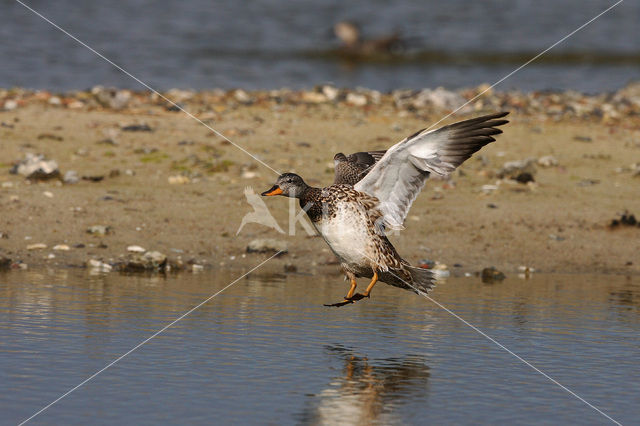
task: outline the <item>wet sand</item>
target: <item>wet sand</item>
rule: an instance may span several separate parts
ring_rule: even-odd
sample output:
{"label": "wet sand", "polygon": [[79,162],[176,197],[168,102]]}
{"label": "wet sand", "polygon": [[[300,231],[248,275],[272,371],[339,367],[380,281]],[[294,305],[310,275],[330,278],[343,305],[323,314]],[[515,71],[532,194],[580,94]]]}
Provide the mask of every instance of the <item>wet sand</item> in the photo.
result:
{"label": "wet sand", "polygon": [[[12,259],[13,266],[44,267],[85,266],[89,258],[116,263],[132,244],[212,268],[248,268],[270,255],[246,253],[247,243],[259,237],[287,241],[289,253],[271,261],[264,271],[282,272],[285,264],[294,264],[300,272],[337,271],[333,255],[320,237],[308,236],[299,224],[293,237],[250,223],[236,236],[242,217],[253,210],[245,200],[244,187],[251,186],[258,194],[271,186],[278,175],[180,111],[169,111],[163,103],[139,101],[124,109],[75,107],[63,99],[61,105],[44,96],[42,102],[25,102],[0,113],[0,207],[0,255]],[[400,253],[412,263],[425,258],[446,264],[453,273],[473,272],[492,265],[511,275],[522,265],[543,272],[640,273],[640,226],[611,229],[608,224],[626,210],[640,216],[640,179],[629,168],[640,161],[640,117],[636,114],[620,114],[596,120],[592,117],[570,117],[513,110],[501,136],[470,159],[448,181],[430,180],[413,206],[402,233],[392,238]],[[331,184],[333,153],[384,148],[445,116],[446,110],[401,108],[384,99],[378,104],[353,105],[348,102],[282,102],[184,103],[196,116],[277,170],[298,172],[312,185]],[[87,178],[103,176],[103,180],[64,184],[58,179],[35,183],[9,173],[12,164],[29,153],[41,153],[57,162],[63,176],[70,169]],[[523,184],[498,178],[496,173],[505,162],[553,155],[558,166],[536,166],[535,183]],[[279,197],[264,200],[282,228],[288,230],[288,200]],[[89,235],[86,229],[94,225],[108,225],[113,231],[103,236]],[[468,112],[440,124],[497,111],[488,105],[477,112]],[[124,131],[125,126],[146,123],[152,131]],[[28,246],[42,242],[47,248],[27,250]],[[55,245],[68,245],[69,251],[53,250]]]}

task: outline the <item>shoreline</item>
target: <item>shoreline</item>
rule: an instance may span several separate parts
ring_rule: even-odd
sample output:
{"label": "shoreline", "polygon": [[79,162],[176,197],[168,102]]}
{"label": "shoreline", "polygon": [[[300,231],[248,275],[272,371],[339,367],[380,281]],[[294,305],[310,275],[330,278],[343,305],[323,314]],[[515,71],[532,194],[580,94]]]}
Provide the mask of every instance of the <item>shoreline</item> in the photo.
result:
{"label": "shoreline", "polygon": [[[174,269],[251,268],[269,255],[245,252],[248,244],[255,239],[272,238],[288,246],[288,253],[274,260],[275,269],[317,273],[340,272],[332,254],[320,237],[309,237],[298,224],[295,237],[284,235],[264,226],[249,223],[234,237],[243,216],[252,211],[243,194],[248,185],[258,194],[273,184],[276,174],[153,93],[98,88],[62,94],[20,89],[0,89],[0,207],[0,257],[11,259],[9,268],[84,267],[93,259],[117,269],[154,251],[168,258]],[[640,226],[609,226],[625,212],[640,216],[640,84],[636,83],[612,93],[584,95],[573,92],[508,92],[490,91],[436,126],[498,110],[512,111],[502,136],[469,159],[449,180],[429,180],[407,218],[405,232],[391,238],[400,253],[413,264],[425,259],[442,263],[453,273],[472,273],[491,265],[513,276],[523,265],[539,272],[640,274]],[[167,97],[278,171],[299,171],[311,185],[328,185],[332,180],[333,153],[387,148],[404,137],[441,119],[489,86],[453,91],[442,89],[381,93],[364,89],[351,90],[320,86],[310,91],[273,90],[269,91],[167,91]],[[9,171],[28,154],[40,154],[56,162],[60,176],[39,182]],[[288,203],[281,198],[264,200],[280,226],[288,230]],[[529,172],[534,181],[519,183],[505,168],[505,163],[521,161],[519,172]],[[162,258],[157,256],[144,265],[157,269]],[[139,246],[143,251],[127,251],[129,246]],[[75,172],[76,181],[67,178],[70,171]]]}

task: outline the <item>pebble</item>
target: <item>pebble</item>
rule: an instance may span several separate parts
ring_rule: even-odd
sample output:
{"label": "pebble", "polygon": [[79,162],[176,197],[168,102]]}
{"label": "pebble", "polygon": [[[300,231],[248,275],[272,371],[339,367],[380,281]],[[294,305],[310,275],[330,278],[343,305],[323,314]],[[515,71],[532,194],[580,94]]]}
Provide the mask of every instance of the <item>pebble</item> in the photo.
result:
{"label": "pebble", "polygon": [[501,281],[506,278],[505,274],[498,270],[494,266],[485,268],[481,272],[481,278],[483,283],[492,283],[496,281]]}
{"label": "pebble", "polygon": [[48,191],[44,191],[43,194],[45,197],[49,198],[53,198],[54,196],[52,192]]}
{"label": "pebble", "polygon": [[113,229],[111,226],[105,225],[94,225],[87,228],[86,232],[93,235],[99,236],[103,236],[108,235],[113,233]]}
{"label": "pebble", "polygon": [[126,108],[129,104],[132,98],[132,92],[128,90],[120,90],[111,88],[107,89],[101,86],[96,86],[91,89],[91,92],[94,96],[96,101],[103,107],[118,110]]}
{"label": "pebble", "polygon": [[146,252],[146,248],[145,250],[143,247],[136,245],[131,245],[127,247],[127,251],[135,253],[142,253]]}
{"label": "pebble", "polygon": [[63,182],[66,184],[74,184],[78,183],[80,179],[76,171],[72,170],[68,170],[64,175],[63,178]]}
{"label": "pebble", "polygon": [[559,166],[558,165],[559,163],[555,157],[551,155],[549,155],[538,158],[537,163],[539,165],[546,168]]}
{"label": "pebble", "polygon": [[[415,108],[419,108],[432,107],[443,110],[453,110],[465,104],[466,99],[456,92],[447,90],[442,87],[439,87],[433,90],[431,89],[424,89],[414,96],[410,104]],[[462,107],[462,112],[468,112],[471,108],[470,106]]]}
{"label": "pebble", "polygon": [[329,85],[323,85],[321,89],[322,92],[328,101],[336,101],[340,95],[340,90],[333,86]]}
{"label": "pebble", "polygon": [[69,251],[70,249],[70,247],[68,245],[64,244],[57,244],[59,245],[55,245],[52,249],[55,251]]}
{"label": "pebble", "polygon": [[137,248],[133,254],[128,255],[127,259],[117,265],[118,270],[126,272],[158,271],[165,271],[171,269],[166,255],[157,251],[145,251],[143,255],[137,250],[142,247],[136,246],[131,246],[128,248]]}
{"label": "pebble", "polygon": [[239,89],[234,92],[234,96],[235,100],[243,104],[250,104],[254,101],[252,97],[245,91],[241,89]]}
{"label": "pebble", "polygon": [[537,171],[535,167],[535,164],[537,160],[536,158],[526,158],[528,159],[507,162],[503,164],[502,168],[498,171],[497,176],[502,179],[512,179],[517,180],[518,176],[522,176],[526,174],[530,176],[531,180],[526,180],[522,178],[525,181],[521,183],[532,181]]}
{"label": "pebble", "polygon": [[90,259],[87,263],[88,267],[89,267],[95,271],[104,272],[110,272],[113,268],[111,265],[95,259]]}
{"label": "pebble", "polygon": [[191,182],[191,180],[189,177],[182,175],[176,175],[174,176],[169,176],[168,179],[168,183],[174,185],[180,185],[187,184]]}
{"label": "pebble", "polygon": [[345,100],[348,103],[355,106],[363,106],[367,105],[368,101],[367,97],[361,94],[353,93],[348,93]]}
{"label": "pebble", "polygon": [[10,99],[5,101],[3,106],[4,110],[9,111],[16,109],[18,107],[18,103],[16,100]]}
{"label": "pebble", "polygon": [[281,254],[287,253],[288,249],[287,242],[285,241],[267,238],[263,239],[255,239],[250,242],[245,250],[249,253],[258,252],[256,253],[277,252],[282,252]]}
{"label": "pebble", "polygon": [[121,128],[122,131],[137,132],[149,132],[153,131],[151,127],[149,125],[142,123],[144,124],[136,124],[126,125]]}
{"label": "pebble", "polygon": [[58,164],[53,160],[47,160],[45,156],[41,154],[35,155],[31,153],[27,153],[24,159],[16,162],[10,170],[10,173],[15,174],[19,174],[26,177],[27,179],[36,180],[46,180],[56,178],[60,176],[60,172],[58,168]]}
{"label": "pebble", "polygon": [[36,243],[32,244],[26,246],[27,250],[37,250],[46,249],[47,247],[47,245],[43,243]]}
{"label": "pebble", "polygon": [[[179,102],[188,101],[191,107],[223,112],[232,104],[268,104],[273,108],[280,108],[285,105],[296,105],[301,102],[314,103],[336,102],[349,97],[356,102],[345,102],[349,105],[361,105],[366,100],[368,104],[386,104],[396,108],[398,116],[422,108],[429,108],[439,113],[454,110],[480,94],[489,86],[481,83],[478,87],[455,90],[425,88],[421,90],[398,90],[385,94],[361,88],[351,89],[338,89],[330,85],[324,85],[311,90],[293,90],[285,89],[264,91],[224,90],[219,89],[206,91],[178,90],[173,89],[167,92],[172,100]],[[515,90],[500,91],[492,90],[488,91],[460,110],[464,113],[506,110],[517,112],[519,116],[549,117],[558,120],[565,118],[577,118],[605,123],[622,122],[626,117],[640,115],[640,82],[633,82],[613,93],[582,94],[574,91],[538,91],[526,92]],[[0,107],[5,110],[13,110],[24,105],[45,101],[70,109],[102,107],[106,109],[119,110],[128,108],[155,107],[166,108],[166,103],[155,93],[113,89],[97,86],[86,92],[79,91],[54,95],[44,98],[32,90],[16,89],[9,93],[0,93]],[[577,135],[578,140],[588,142],[591,136]]]}
{"label": "pebble", "polygon": [[518,271],[519,271],[518,277],[522,279],[529,279],[535,270],[533,267],[525,266],[526,265],[522,265],[518,267]]}

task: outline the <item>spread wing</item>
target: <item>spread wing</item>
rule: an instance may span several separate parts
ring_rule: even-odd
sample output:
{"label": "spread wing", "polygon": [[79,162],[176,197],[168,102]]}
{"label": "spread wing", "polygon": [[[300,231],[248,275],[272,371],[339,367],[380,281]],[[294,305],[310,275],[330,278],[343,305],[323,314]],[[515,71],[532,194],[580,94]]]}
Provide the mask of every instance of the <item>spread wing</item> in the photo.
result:
{"label": "spread wing", "polygon": [[335,175],[334,184],[343,184],[354,185],[366,175],[372,168],[384,155],[386,151],[370,151],[366,152],[359,152],[346,156],[340,152],[334,156],[335,170]]}
{"label": "spread wing", "polygon": [[447,176],[474,153],[489,143],[495,141],[494,136],[503,132],[498,127],[509,122],[500,118],[507,116],[508,112],[501,112],[455,123],[435,130],[422,130],[406,138],[390,148],[383,156],[354,187],[358,191],[364,192],[377,198],[381,202],[380,209],[384,215],[385,224],[393,229],[401,229],[410,207],[431,173],[442,176]]}

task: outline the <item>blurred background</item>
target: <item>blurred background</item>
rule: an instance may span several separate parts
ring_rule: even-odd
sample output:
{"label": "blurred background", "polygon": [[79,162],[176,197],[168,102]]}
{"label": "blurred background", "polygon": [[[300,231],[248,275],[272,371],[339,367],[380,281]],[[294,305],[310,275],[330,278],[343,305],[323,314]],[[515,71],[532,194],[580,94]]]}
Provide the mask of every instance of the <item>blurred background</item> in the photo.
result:
{"label": "blurred background", "polygon": [[[26,0],[26,3],[150,85],[161,90],[176,88],[194,89],[239,87],[247,89],[308,88],[324,82],[346,87],[360,86],[383,91],[441,86],[456,88],[495,82],[614,3],[614,0],[561,0],[462,1],[379,0],[321,1],[302,0],[218,1],[197,0],[179,1],[123,0],[102,1],[62,0],[50,1]],[[639,41],[640,3],[627,0],[498,87],[526,90],[573,89],[589,93],[616,89],[640,77],[640,48]],[[136,89],[141,86],[13,0],[0,0],[0,58],[0,87],[18,86],[54,90],[85,89],[97,84]],[[343,20],[358,24],[360,35],[352,25],[337,36],[333,26]]]}

